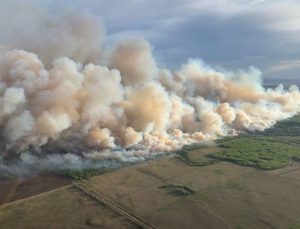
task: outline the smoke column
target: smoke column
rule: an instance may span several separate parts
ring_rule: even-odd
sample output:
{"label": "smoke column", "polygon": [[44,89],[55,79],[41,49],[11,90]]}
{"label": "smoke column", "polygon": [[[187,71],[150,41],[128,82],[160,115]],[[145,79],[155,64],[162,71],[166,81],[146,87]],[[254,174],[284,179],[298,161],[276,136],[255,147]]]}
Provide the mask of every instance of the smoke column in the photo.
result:
{"label": "smoke column", "polygon": [[[81,13],[73,10],[53,13],[34,3],[13,3],[6,2],[0,8],[0,27],[2,32],[0,36],[0,143],[0,170],[3,174],[10,170],[21,171],[23,165],[36,165],[48,169],[102,165],[107,158],[122,161],[139,161],[156,153],[176,150],[186,144],[197,142],[205,142],[229,135],[235,135],[245,130],[263,130],[270,127],[277,122],[300,112],[300,94],[297,86],[292,86],[286,91],[281,85],[275,89],[264,89],[261,84],[260,70],[251,67],[247,70],[234,72],[214,69],[200,60],[189,60],[175,71],[160,68],[153,57],[149,43],[142,39],[128,39],[119,41],[111,48],[105,48],[105,34],[103,26],[99,23],[99,19],[87,13]],[[19,166],[6,164],[7,160],[17,157]],[[16,9],[21,13],[15,14]]]}

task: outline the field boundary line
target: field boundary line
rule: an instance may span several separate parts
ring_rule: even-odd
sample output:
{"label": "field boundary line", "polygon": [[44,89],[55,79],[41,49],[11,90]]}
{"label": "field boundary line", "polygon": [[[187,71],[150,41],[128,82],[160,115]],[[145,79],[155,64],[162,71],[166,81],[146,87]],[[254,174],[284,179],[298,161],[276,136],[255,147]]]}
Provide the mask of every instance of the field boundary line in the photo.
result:
{"label": "field boundary line", "polygon": [[0,204],[0,209],[8,207],[14,205],[19,204],[23,202],[29,201],[29,200],[38,198],[48,194],[51,193],[61,190],[71,187],[73,187],[73,185],[71,184],[63,186],[62,186],[58,188],[54,189],[44,192],[27,197],[10,202],[2,204],[1,206]]}
{"label": "field boundary line", "polygon": [[134,213],[126,209],[107,199],[102,195],[96,192],[86,185],[84,182],[76,181],[77,182],[73,182],[73,185],[94,199],[95,199],[119,214],[123,216],[128,219],[135,224],[143,228],[150,229],[157,229],[157,228]]}

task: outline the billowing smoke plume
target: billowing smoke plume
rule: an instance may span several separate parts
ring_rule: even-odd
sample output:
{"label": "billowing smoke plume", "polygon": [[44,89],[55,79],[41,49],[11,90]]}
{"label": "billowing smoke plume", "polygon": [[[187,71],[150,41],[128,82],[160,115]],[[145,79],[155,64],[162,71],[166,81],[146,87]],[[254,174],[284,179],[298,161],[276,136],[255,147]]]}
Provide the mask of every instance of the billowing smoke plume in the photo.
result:
{"label": "billowing smoke plume", "polygon": [[[252,67],[245,71],[230,72],[223,70],[216,70],[199,60],[190,60],[175,71],[159,68],[151,52],[151,47],[147,41],[141,39],[123,40],[104,52],[102,46],[104,35],[103,29],[96,18],[85,13],[70,12],[53,16],[35,5],[26,5],[18,4],[23,10],[19,15],[13,14],[14,19],[9,21],[10,11],[1,9],[0,23],[1,27],[0,44],[4,47],[0,52],[0,122],[1,154],[2,160],[19,155],[22,162],[29,164],[50,165],[54,168],[66,165],[77,166],[89,164],[80,160],[87,160],[91,162],[113,159],[124,161],[137,161],[159,152],[172,151],[186,144],[202,141],[210,141],[220,137],[237,134],[244,130],[262,130],[271,126],[278,120],[290,117],[300,111],[300,94],[297,86],[291,86],[287,91],[280,86],[275,89],[264,89],[261,85],[260,71]],[[28,149],[32,153],[23,153]],[[7,168],[2,164],[0,168]],[[12,8],[17,6],[7,5]]]}
{"label": "billowing smoke plume", "polygon": [[0,39],[0,49],[15,49],[24,49],[38,54],[40,58],[47,67],[57,58],[64,56],[71,57],[75,61],[83,63],[98,62],[101,57],[102,51],[102,46],[105,35],[104,29],[98,18],[86,12],[79,12],[73,9],[64,8],[59,9],[43,6],[39,0],[26,0],[22,1],[0,0],[0,26],[1,30]]}

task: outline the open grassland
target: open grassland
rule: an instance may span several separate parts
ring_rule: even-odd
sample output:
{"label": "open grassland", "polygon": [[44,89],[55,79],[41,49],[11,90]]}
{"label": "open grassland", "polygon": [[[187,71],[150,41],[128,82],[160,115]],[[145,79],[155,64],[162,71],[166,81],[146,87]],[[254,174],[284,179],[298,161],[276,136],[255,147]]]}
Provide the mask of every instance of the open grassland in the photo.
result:
{"label": "open grassland", "polygon": [[11,178],[4,177],[0,177],[0,205],[11,202],[16,200],[25,198],[39,194],[67,185],[71,183],[71,179],[65,176],[58,175],[51,173],[46,173],[28,177],[9,177]]}
{"label": "open grassland", "polygon": [[300,165],[296,163],[285,168],[272,171],[261,171],[254,168],[241,166],[225,162],[221,162],[207,166],[189,166],[176,159],[168,159],[156,160],[93,177],[86,181],[85,185],[123,208],[135,213],[157,228],[281,228],[287,228],[297,225],[300,215]]}
{"label": "open grassland", "polygon": [[125,218],[104,205],[96,201],[92,198],[73,186],[69,185],[55,190],[34,196],[8,204],[0,206],[0,229],[23,229],[28,228],[33,229],[50,228],[57,229],[68,228],[72,229],[83,228],[81,229],[90,228],[139,228]]}
{"label": "open grassland", "polygon": [[[175,158],[163,158],[165,159],[154,160],[91,177],[85,180],[79,181],[83,187],[79,188],[74,184],[0,206],[0,228],[73,228],[139,228],[139,224],[133,222],[132,217],[126,217],[128,214],[137,218],[154,228],[210,228],[214,229],[225,228],[297,228],[300,217],[300,166],[297,162],[287,167],[271,171],[264,171],[249,167],[241,166],[222,161],[208,166],[189,166]],[[127,214],[120,214],[119,209]]]}

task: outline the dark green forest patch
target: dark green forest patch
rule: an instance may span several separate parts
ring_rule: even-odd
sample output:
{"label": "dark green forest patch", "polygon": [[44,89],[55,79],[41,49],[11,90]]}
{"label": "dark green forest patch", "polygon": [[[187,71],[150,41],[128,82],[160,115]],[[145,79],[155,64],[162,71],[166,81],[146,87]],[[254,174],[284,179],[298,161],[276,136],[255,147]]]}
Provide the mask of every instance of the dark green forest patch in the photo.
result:
{"label": "dark green forest patch", "polygon": [[[211,146],[195,145],[185,146],[177,152],[181,160],[185,162],[187,165],[196,166],[202,166],[212,164],[218,162],[219,160],[224,161],[229,161],[240,165],[257,167],[261,169],[270,170],[281,168],[295,161],[300,161],[300,114],[293,117],[279,122],[272,127],[262,132],[251,132],[232,137],[227,137],[217,140],[215,146]],[[201,155],[201,160],[193,160],[191,157],[192,153],[198,153]],[[214,152],[205,153],[207,149],[215,148]]]}

